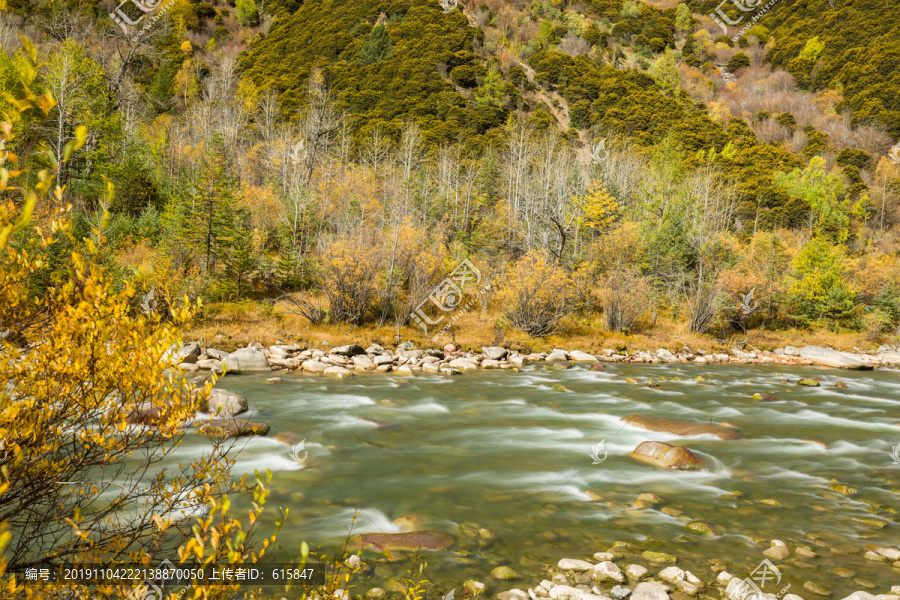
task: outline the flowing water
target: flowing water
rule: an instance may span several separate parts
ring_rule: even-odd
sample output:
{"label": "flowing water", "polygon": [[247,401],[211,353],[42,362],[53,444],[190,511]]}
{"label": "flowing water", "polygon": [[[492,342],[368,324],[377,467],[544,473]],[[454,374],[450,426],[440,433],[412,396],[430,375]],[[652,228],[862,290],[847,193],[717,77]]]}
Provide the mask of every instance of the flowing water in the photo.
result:
{"label": "flowing water", "polygon": [[[517,371],[473,371],[454,377],[421,374],[413,378],[381,374],[361,375],[342,381],[318,376],[284,375],[281,385],[265,384],[263,375],[229,375],[218,386],[247,396],[251,418],[271,425],[270,436],[241,439],[235,473],[269,468],[275,474],[262,531],[272,527],[278,506],[290,508],[290,518],[277,539],[284,556],[296,558],[302,541],[327,549],[337,547],[349,533],[402,531],[393,521],[404,516],[417,529],[443,529],[458,540],[450,550],[426,553],[428,579],[443,590],[470,579],[486,582],[490,594],[515,586],[489,577],[492,567],[506,564],[523,575],[525,588],[545,578],[544,568],[563,557],[588,558],[618,541],[679,556],[679,564],[709,582],[715,578],[710,563],[723,559],[731,574],[744,578],[760,561],[770,539],[811,546],[818,558],[792,557],[780,568],[793,593],[804,595],[803,582],[813,581],[831,588],[838,598],[873,583],[872,593],[885,593],[900,582],[900,569],[863,558],[866,544],[900,545],[900,464],[894,464],[890,449],[900,442],[900,373],[893,371],[850,372],[824,369],[751,366],[608,365],[608,372],[592,372],[581,366],[562,371],[541,365]],[[684,437],[648,431],[621,422],[621,416],[634,413],[706,423],[728,422],[742,429],[745,439],[725,441],[711,435]],[[696,472],[664,470],[634,461],[628,454],[645,439],[686,445],[707,462],[707,469]],[[366,554],[375,571],[374,585],[409,568],[408,559],[390,561]],[[291,446],[274,438],[280,432],[304,439],[308,457],[302,467],[291,459]],[[641,492],[656,493],[676,515],[631,506]],[[719,536],[698,534],[685,526],[696,519],[709,523]],[[178,454],[198,454],[208,442],[194,435]],[[802,387],[793,383],[800,377],[820,378],[821,388]],[[762,402],[750,398],[755,391],[776,396],[781,402]],[[857,490],[846,496],[830,488],[839,483]],[[852,573],[835,574],[834,567],[848,568]],[[490,530],[481,537],[472,528]],[[650,378],[662,387],[647,387]]]}

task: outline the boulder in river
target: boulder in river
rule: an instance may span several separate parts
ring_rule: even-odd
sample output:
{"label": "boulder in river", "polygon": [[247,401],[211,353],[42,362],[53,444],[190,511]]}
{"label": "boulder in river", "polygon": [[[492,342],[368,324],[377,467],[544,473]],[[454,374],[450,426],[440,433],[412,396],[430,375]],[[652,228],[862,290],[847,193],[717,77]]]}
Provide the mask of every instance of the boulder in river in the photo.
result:
{"label": "boulder in river", "polygon": [[637,414],[630,414],[621,418],[625,422],[647,430],[665,432],[685,436],[708,434],[715,435],[724,440],[740,439],[742,435],[738,429],[724,425],[716,424],[697,423]]}
{"label": "boulder in river", "polygon": [[753,401],[754,400],[769,402],[778,402],[779,400],[775,397],[768,394],[762,393],[754,393],[752,397]]}
{"label": "boulder in river", "polygon": [[151,425],[160,419],[160,412],[159,408],[151,402],[143,401],[135,405],[126,415],[126,423],[130,424]]}
{"label": "boulder in river", "polygon": [[212,389],[204,412],[208,412],[217,417],[228,419],[247,410],[248,408],[248,403],[245,397],[229,391],[221,389]]}
{"label": "boulder in river", "polygon": [[411,532],[390,534],[382,533],[361,534],[361,541],[363,545],[373,547],[379,551],[388,550],[413,551],[420,550],[443,550],[452,546],[455,541],[453,537],[441,530],[425,530]]}
{"label": "boulder in river", "polygon": [[271,369],[265,354],[258,350],[250,348],[240,348],[226,356],[223,361],[224,365],[228,372],[233,373],[238,373],[256,371],[270,371]]}
{"label": "boulder in river", "polygon": [[673,446],[662,442],[652,441],[644,441],[630,454],[634,459],[659,467],[681,470],[697,470],[705,467],[704,461],[688,449],[680,446]]}
{"label": "boulder in river", "polygon": [[818,365],[846,369],[867,370],[871,370],[874,366],[849,353],[837,351],[830,348],[811,346],[805,346],[799,350],[800,356],[808,359]]}
{"label": "boulder in river", "polygon": [[173,364],[183,364],[181,363],[191,364],[196,363],[201,353],[201,345],[197,342],[184,343],[180,348],[176,348],[175,345],[169,348],[164,357],[164,361]]}
{"label": "boulder in river", "polygon": [[253,435],[267,435],[269,428],[268,424],[263,423],[253,422],[248,420],[222,419],[214,419],[207,422],[200,427],[200,432],[212,437],[229,438]]}

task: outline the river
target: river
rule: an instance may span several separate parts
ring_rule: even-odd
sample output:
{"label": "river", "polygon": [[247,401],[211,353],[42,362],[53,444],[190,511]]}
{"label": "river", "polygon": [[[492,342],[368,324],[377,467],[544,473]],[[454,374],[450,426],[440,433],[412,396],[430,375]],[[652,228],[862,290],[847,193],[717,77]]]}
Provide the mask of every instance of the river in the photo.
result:
{"label": "river", "polygon": [[[297,558],[301,541],[331,552],[353,528],[352,533],[402,531],[393,521],[406,516],[414,528],[445,530],[458,540],[450,550],[426,553],[428,579],[442,591],[472,579],[487,583],[489,593],[532,586],[547,576],[543,568],[565,557],[586,559],[620,541],[678,556],[680,565],[709,583],[716,577],[710,565],[721,560],[731,574],[744,578],[759,563],[771,539],[783,540],[792,549],[807,544],[818,557],[793,556],[782,564],[783,582],[801,596],[805,580],[825,585],[839,598],[872,584],[877,595],[900,583],[900,569],[864,558],[866,544],[898,545],[900,469],[890,454],[900,440],[900,373],[884,370],[863,372],[747,365],[610,365],[607,372],[588,371],[585,365],[561,370],[542,365],[518,371],[472,371],[460,376],[363,374],[345,380],[286,373],[281,384],[266,384],[262,375],[228,375],[217,386],[247,396],[251,412],[240,416],[270,424],[269,437],[242,438],[237,447],[235,473],[270,468],[275,476],[261,531],[271,527],[279,506],[291,509],[277,542],[284,556]],[[729,422],[742,430],[745,439],[724,441],[712,435],[685,437],[643,430],[620,421],[628,413],[708,423]],[[707,469],[695,472],[664,470],[635,461],[628,454],[645,439],[686,445],[707,462]],[[405,571],[408,560],[378,560],[374,553],[363,555],[375,569],[373,586]],[[524,577],[520,582],[499,582],[488,575],[497,565],[508,565]],[[178,456],[198,454],[208,442],[200,435],[187,437]],[[641,509],[631,506],[641,492],[658,494],[664,504]],[[291,441],[304,440],[303,466],[291,459],[292,446],[276,439],[277,433]],[[711,525],[719,535],[700,534],[685,526],[699,519]],[[793,383],[800,377],[820,378],[821,387],[803,387]],[[779,403],[751,399],[755,392],[774,395]],[[847,496],[831,488],[838,484],[857,490]]]}

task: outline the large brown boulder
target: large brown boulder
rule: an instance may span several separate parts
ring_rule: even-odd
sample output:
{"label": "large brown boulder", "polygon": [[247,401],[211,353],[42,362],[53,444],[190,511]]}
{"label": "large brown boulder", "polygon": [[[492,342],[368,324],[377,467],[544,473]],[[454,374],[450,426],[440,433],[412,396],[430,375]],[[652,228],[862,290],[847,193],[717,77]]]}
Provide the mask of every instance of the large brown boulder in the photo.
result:
{"label": "large brown boulder", "polygon": [[239,419],[214,419],[207,422],[200,427],[199,431],[211,437],[230,438],[251,435],[267,435],[269,428],[268,424]]}
{"label": "large brown boulder", "polygon": [[696,470],[705,468],[705,462],[688,449],[680,446],[673,446],[662,442],[652,441],[644,441],[630,454],[635,459],[658,467],[682,470]]}
{"label": "large brown boulder", "polygon": [[665,432],[685,436],[705,434],[713,434],[724,440],[739,439],[743,437],[738,429],[726,425],[698,423],[643,415],[631,414],[621,418],[625,422],[647,430]]}
{"label": "large brown boulder", "polygon": [[443,550],[452,546],[456,540],[444,531],[436,530],[424,530],[405,533],[388,534],[378,533],[362,534],[361,541],[364,546],[371,546],[379,551],[388,550],[413,551],[422,549],[429,550]]}
{"label": "large brown boulder", "polygon": [[126,423],[130,424],[151,425],[155,424],[160,418],[160,411],[159,407],[148,401],[143,401],[135,405],[126,415]]}

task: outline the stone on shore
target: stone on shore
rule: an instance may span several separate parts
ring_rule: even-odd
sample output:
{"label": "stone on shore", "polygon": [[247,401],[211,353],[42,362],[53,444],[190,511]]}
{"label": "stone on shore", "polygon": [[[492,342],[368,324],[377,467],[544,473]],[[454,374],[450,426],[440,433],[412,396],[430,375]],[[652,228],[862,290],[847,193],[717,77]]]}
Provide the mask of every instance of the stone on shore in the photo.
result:
{"label": "stone on shore", "polygon": [[339,355],[344,356],[350,357],[358,355],[365,354],[366,352],[362,347],[357,344],[351,344],[347,345],[333,348],[330,353]]}
{"label": "stone on shore", "polygon": [[352,361],[355,366],[359,369],[366,370],[374,370],[376,366],[374,362],[369,357],[364,354],[360,355],[356,355],[352,356]]}
{"label": "stone on shore", "polygon": [[507,356],[508,352],[505,348],[494,346],[487,347],[483,347],[482,351],[485,356],[490,359],[499,361]]}
{"label": "stone on shore", "polygon": [[644,441],[630,454],[635,459],[658,467],[682,470],[696,470],[705,468],[705,462],[688,449],[680,446],[673,446],[662,442],[650,441]]}
{"label": "stone on shore", "polygon": [[182,344],[180,348],[176,348],[174,344],[168,349],[163,358],[163,361],[170,364],[180,364],[185,363],[192,364],[197,362],[202,351],[199,342],[191,342]]}
{"label": "stone on shore", "polygon": [[248,420],[222,419],[214,419],[205,423],[200,427],[199,431],[211,437],[231,438],[252,435],[265,435],[269,432],[269,427],[266,423],[253,422]]}
{"label": "stone on shore", "polygon": [[597,360],[595,356],[591,354],[579,350],[575,350],[569,354],[569,358],[577,362],[589,362],[593,363]]}
{"label": "stone on shore", "polygon": [[844,369],[869,370],[874,367],[870,364],[865,362],[853,355],[849,353],[837,351],[830,348],[811,346],[805,346],[799,350],[800,356],[809,360],[818,365]]}
{"label": "stone on shore", "polygon": [[337,377],[338,379],[342,379],[350,377],[353,375],[353,372],[341,366],[334,365],[330,366],[323,371],[323,374]]}
{"label": "stone on shore", "polygon": [[708,434],[716,435],[723,440],[730,440],[739,439],[743,437],[739,429],[723,425],[715,424],[697,423],[638,414],[630,414],[622,417],[622,421],[647,430],[665,432],[685,436]]}
{"label": "stone on shore", "polygon": [[567,353],[561,350],[553,350],[544,360],[549,363],[556,362],[564,362],[569,360]]}
{"label": "stone on shore", "polygon": [[240,348],[225,357],[223,361],[224,366],[229,373],[239,373],[255,371],[270,371],[271,369],[265,354],[258,350],[250,348]]}
{"label": "stone on shore", "polygon": [[320,361],[314,360],[307,360],[302,363],[302,370],[313,373],[322,373],[329,368],[329,365]]}
{"label": "stone on shore", "polygon": [[248,403],[246,398],[236,393],[221,389],[213,389],[210,393],[204,412],[208,412],[217,417],[224,419],[229,419],[247,410],[248,408]]}

